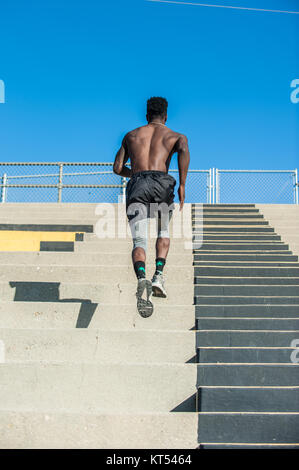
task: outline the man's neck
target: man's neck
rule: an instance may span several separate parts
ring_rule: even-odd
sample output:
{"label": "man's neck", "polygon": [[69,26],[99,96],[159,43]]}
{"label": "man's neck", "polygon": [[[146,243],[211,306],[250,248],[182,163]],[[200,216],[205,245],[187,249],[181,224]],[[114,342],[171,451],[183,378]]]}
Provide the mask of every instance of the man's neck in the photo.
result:
{"label": "man's neck", "polygon": [[154,119],[152,120],[147,124],[159,124],[165,126],[165,123],[158,119]]}

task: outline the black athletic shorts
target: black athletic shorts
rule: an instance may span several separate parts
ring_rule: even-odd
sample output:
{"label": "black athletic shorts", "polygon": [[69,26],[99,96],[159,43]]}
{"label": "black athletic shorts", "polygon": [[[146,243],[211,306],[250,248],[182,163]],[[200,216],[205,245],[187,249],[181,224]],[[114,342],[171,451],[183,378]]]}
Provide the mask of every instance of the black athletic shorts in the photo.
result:
{"label": "black athletic shorts", "polygon": [[[173,207],[172,205],[174,200],[174,189],[176,184],[176,180],[166,172],[153,170],[151,170],[138,172],[133,174],[128,183],[126,189],[126,210],[133,203],[140,203],[147,208],[147,217],[151,217],[150,206],[152,204],[159,205],[163,203]],[[129,219],[130,219],[132,215],[127,214]]]}

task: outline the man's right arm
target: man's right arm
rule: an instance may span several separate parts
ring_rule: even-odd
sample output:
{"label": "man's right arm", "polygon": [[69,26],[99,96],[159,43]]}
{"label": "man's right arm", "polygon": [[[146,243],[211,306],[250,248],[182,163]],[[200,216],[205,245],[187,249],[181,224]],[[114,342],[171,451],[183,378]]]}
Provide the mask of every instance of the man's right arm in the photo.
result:
{"label": "man's right arm", "polygon": [[176,145],[176,149],[178,156],[179,177],[180,181],[178,192],[180,203],[180,210],[182,210],[184,204],[185,196],[185,186],[188,169],[190,161],[190,155],[187,137],[184,135],[180,135]]}

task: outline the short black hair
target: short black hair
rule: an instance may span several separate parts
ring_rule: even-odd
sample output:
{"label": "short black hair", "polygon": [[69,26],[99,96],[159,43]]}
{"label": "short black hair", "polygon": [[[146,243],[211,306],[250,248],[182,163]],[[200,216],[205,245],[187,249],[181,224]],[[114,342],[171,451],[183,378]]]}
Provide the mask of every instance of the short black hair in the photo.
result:
{"label": "short black hair", "polygon": [[147,102],[147,114],[149,119],[151,119],[157,117],[163,117],[167,115],[167,113],[168,103],[166,99],[162,97],[151,97]]}

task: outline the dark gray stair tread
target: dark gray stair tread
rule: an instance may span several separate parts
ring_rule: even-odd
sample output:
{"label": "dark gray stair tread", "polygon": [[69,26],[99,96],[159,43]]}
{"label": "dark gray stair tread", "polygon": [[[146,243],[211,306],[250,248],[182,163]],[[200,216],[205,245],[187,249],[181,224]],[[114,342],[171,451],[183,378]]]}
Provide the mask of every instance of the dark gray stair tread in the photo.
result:
{"label": "dark gray stair tread", "polygon": [[290,412],[298,412],[299,408],[299,389],[295,387],[293,388],[282,387],[272,388],[254,388],[250,387],[232,388],[204,388],[199,388],[197,401],[198,405],[198,411],[205,412]]}
{"label": "dark gray stair tread", "polygon": [[265,443],[289,443],[293,444],[298,442],[299,438],[299,414],[284,414],[280,413],[274,414],[256,414],[252,413],[248,414],[244,413],[236,414],[227,414],[199,413],[198,438],[198,442],[227,442],[234,443],[232,442]]}
{"label": "dark gray stair tread", "polygon": [[201,444],[197,447],[201,450],[219,449],[236,450],[238,449],[243,450],[243,449],[252,450],[256,449],[257,450],[261,449],[262,450],[279,450],[294,449],[299,450],[299,444],[286,444],[276,443],[270,444],[264,443],[266,444],[242,443],[234,443],[236,444],[228,443],[205,443]]}
{"label": "dark gray stair tread", "polygon": [[299,277],[299,268],[283,267],[274,268],[266,267],[223,267],[212,267],[205,266],[201,267],[194,267],[194,275],[198,276],[233,277],[237,276],[244,277]]}
{"label": "dark gray stair tread", "polygon": [[211,241],[212,242],[216,240],[219,244],[219,240],[224,242],[232,240],[238,240],[238,241],[243,243],[244,242],[251,243],[256,242],[260,243],[261,241],[266,242],[281,241],[281,237],[278,235],[247,235],[249,234],[243,235],[222,235],[220,234],[218,235],[210,233],[210,234],[205,233],[203,239],[207,241]]}
{"label": "dark gray stair tread", "polygon": [[255,208],[256,206],[255,204],[247,203],[242,204],[238,203],[231,203],[223,204],[225,203],[214,204],[210,204],[206,203],[202,204],[193,203],[192,206],[193,207],[199,206],[199,205],[204,207],[204,208],[208,207],[215,208],[215,209],[221,207],[229,208],[230,207],[234,208],[238,207],[243,208],[252,207],[250,208]]}
{"label": "dark gray stair tread", "polygon": [[[212,252],[215,250],[223,252],[224,255],[226,250],[237,252],[239,250],[246,251],[244,250],[263,251],[261,250],[270,251],[278,250],[281,251],[289,251],[289,246],[283,243],[275,242],[277,243],[267,243],[269,244],[262,243],[258,244],[252,243],[244,243],[240,244],[236,243],[208,243],[203,241],[200,248],[196,248],[198,254],[200,254],[201,250],[207,250]],[[194,242],[198,241],[198,239],[195,239]]]}
{"label": "dark gray stair tread", "polygon": [[198,295],[194,297],[194,304],[197,305],[243,305],[274,304],[276,305],[283,304],[289,305],[294,304],[299,306],[299,296],[285,296],[287,297],[279,296],[229,296],[221,296],[223,295],[215,296],[208,296]]}
{"label": "dark gray stair tread", "polygon": [[221,207],[223,208],[205,207],[204,205],[203,209],[197,207],[193,207],[191,208],[192,212],[198,212],[202,211],[205,212],[222,213],[230,212],[243,214],[241,213],[260,213],[259,209],[253,208],[233,208]]}
{"label": "dark gray stair tread", "polygon": [[239,365],[231,364],[226,365],[224,364],[216,365],[206,364],[197,364],[198,376],[198,386],[272,386],[299,386],[299,365],[291,363],[289,364],[281,364],[277,365],[271,364],[262,365],[258,364],[243,364]]}
{"label": "dark gray stair tread", "polygon": [[203,227],[210,225],[215,226],[219,225],[222,226],[235,225],[244,226],[242,225],[249,226],[268,226],[269,222],[262,220],[263,221],[258,220],[254,221],[248,220],[209,220],[204,218],[202,221],[200,218],[193,220],[193,226],[195,227],[198,225],[203,225]]}
{"label": "dark gray stair tread", "polygon": [[93,233],[93,225],[67,224],[12,224],[0,223],[0,230],[11,231],[47,231],[72,232],[84,232]]}
{"label": "dark gray stair tread", "polygon": [[256,286],[261,285],[265,286],[268,285],[299,285],[299,277],[288,277],[284,278],[266,277],[216,277],[200,276],[196,276],[194,280],[195,284],[202,285],[200,284],[221,286],[226,285],[249,285],[247,286],[256,285]]}
{"label": "dark gray stair tread", "polygon": [[298,256],[292,255],[280,255],[269,253],[271,254],[237,254],[239,253],[233,254],[219,254],[213,253],[215,254],[194,254],[194,262],[201,261],[277,261],[294,262],[298,262]]}
{"label": "dark gray stair tread", "polygon": [[210,316],[214,317],[217,316],[230,317],[234,316],[238,317],[243,316],[252,317],[257,316],[255,317],[267,316],[276,318],[287,317],[287,318],[292,317],[296,318],[299,317],[299,305],[263,305],[258,305],[196,305],[195,307],[196,317],[199,318],[201,316]]}
{"label": "dark gray stair tread", "polygon": [[235,232],[236,233],[245,233],[243,232],[250,233],[275,233],[273,228],[268,226],[252,227],[224,227],[218,226],[220,227],[213,227],[209,226],[204,228],[204,233],[210,233],[214,232],[221,233],[227,233],[227,232],[231,233]]}
{"label": "dark gray stair tread", "polygon": [[[214,348],[216,347],[206,348],[197,348],[196,361],[202,363],[277,363],[290,363],[290,356],[294,350],[286,348],[274,349],[262,347],[263,348]],[[299,390],[297,392],[299,395]]]}
{"label": "dark gray stair tread", "polygon": [[[290,347],[294,338],[299,338],[299,331],[297,330],[290,331],[264,330],[265,331],[257,330],[231,330],[227,331],[223,330],[201,330],[196,333],[197,346],[200,347],[208,346],[213,347],[260,347]],[[299,380],[299,374],[298,376],[298,382]]]}
{"label": "dark gray stair tread", "polygon": [[299,318],[289,318],[291,319],[283,318],[252,318],[233,318],[211,317],[200,317],[196,319],[196,328],[199,330],[218,329],[219,330],[223,329],[228,330],[260,330],[288,330],[292,331],[296,330],[299,331]]}
{"label": "dark gray stair tread", "polygon": [[249,255],[256,256],[262,255],[265,256],[281,256],[279,255],[287,256],[292,255],[292,251],[286,250],[282,251],[278,250],[272,251],[274,250],[239,250],[235,251],[231,250],[206,250],[200,249],[197,245],[193,243],[193,255],[210,255],[217,256],[218,254],[227,255],[238,256],[246,255],[251,256]]}
{"label": "dark gray stair tread", "polygon": [[40,250],[38,251],[46,251],[55,252],[53,251],[60,252],[74,252],[74,242],[72,241],[40,241]]}
{"label": "dark gray stair tread", "polygon": [[216,219],[223,219],[227,218],[238,219],[263,219],[264,221],[264,216],[261,214],[256,213],[252,214],[248,213],[241,214],[229,213],[210,213],[206,211],[201,212],[197,213],[192,213],[192,219],[196,220],[203,217],[203,219],[207,219],[211,218]]}
{"label": "dark gray stair tread", "polygon": [[291,262],[273,261],[259,261],[261,262],[255,261],[199,261],[195,261],[193,264],[194,267],[250,267],[298,267],[299,269],[299,265],[297,266],[295,265],[299,264],[295,261]]}
{"label": "dark gray stair tread", "polygon": [[264,295],[265,296],[299,296],[299,285],[255,285],[194,285],[194,292],[196,296],[205,295],[214,295],[233,296],[237,295],[241,296],[245,295],[258,296]]}

